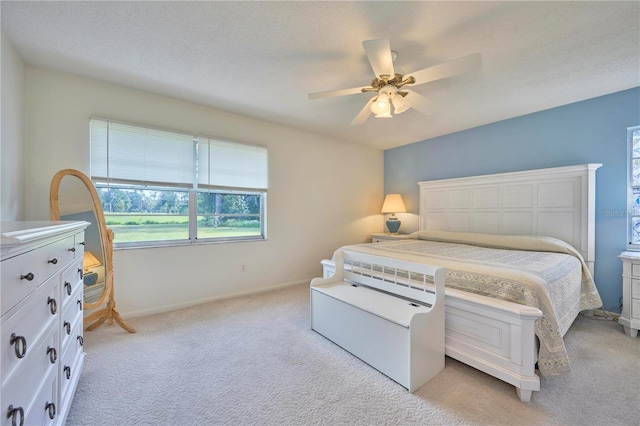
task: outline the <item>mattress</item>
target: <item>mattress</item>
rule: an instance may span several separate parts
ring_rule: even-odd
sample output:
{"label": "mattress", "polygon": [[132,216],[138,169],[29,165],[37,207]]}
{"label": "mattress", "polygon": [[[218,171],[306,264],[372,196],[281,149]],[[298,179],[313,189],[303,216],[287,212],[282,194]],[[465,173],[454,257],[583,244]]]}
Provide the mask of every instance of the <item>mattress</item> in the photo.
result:
{"label": "mattress", "polygon": [[521,237],[422,231],[411,235],[409,239],[351,246],[347,249],[372,254],[427,263],[445,268],[445,286],[537,308],[542,311],[543,316],[536,321],[535,328],[539,342],[538,367],[541,375],[558,375],[570,371],[569,360],[564,343],[563,337],[580,311],[601,307],[602,303],[591,274],[579,253],[574,249],[561,241],[546,237]]}

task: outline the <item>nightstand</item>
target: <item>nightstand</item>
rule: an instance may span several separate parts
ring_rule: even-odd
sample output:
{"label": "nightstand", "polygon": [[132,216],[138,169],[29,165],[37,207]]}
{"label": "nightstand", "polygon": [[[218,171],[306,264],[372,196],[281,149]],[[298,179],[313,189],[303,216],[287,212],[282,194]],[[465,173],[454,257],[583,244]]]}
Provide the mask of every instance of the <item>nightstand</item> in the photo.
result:
{"label": "nightstand", "polygon": [[623,290],[622,294],[623,300],[623,309],[618,321],[623,327],[626,334],[631,337],[636,337],[637,333],[640,328],[640,252],[635,252],[625,251],[619,257],[623,263]]}
{"label": "nightstand", "polygon": [[376,234],[372,234],[371,239],[372,239],[372,243],[377,243],[385,241],[407,239],[409,236],[409,234],[400,234],[380,233],[374,233]]}

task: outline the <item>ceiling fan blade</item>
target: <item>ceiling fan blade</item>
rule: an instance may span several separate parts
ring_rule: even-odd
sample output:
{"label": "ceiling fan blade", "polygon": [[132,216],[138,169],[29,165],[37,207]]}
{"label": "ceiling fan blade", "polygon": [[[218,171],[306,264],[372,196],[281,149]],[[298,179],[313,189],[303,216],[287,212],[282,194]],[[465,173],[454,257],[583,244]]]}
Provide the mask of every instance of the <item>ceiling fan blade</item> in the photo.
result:
{"label": "ceiling fan blade", "polygon": [[435,110],[433,103],[426,98],[410,90],[403,88],[402,90],[408,94],[404,98],[411,106],[413,108],[426,115],[432,114]]}
{"label": "ceiling fan blade", "polygon": [[405,77],[413,76],[416,80],[414,84],[417,85],[426,83],[449,77],[471,71],[477,70],[482,68],[482,58],[479,52],[458,59],[437,65],[411,73],[406,74]]}
{"label": "ceiling fan blade", "polygon": [[363,41],[363,46],[367,55],[375,76],[378,78],[382,75],[387,75],[392,78],[395,76],[391,51],[390,44],[388,39],[379,39],[375,40]]}
{"label": "ceiling fan blade", "polygon": [[362,89],[366,88],[368,87],[359,87],[357,88],[343,89],[311,93],[307,96],[310,100],[314,99],[318,99],[332,97],[348,95],[362,93]]}
{"label": "ceiling fan blade", "polygon": [[373,96],[365,105],[351,123],[351,125],[355,125],[362,124],[367,120],[372,113],[370,108],[372,104],[377,97],[378,96]]}

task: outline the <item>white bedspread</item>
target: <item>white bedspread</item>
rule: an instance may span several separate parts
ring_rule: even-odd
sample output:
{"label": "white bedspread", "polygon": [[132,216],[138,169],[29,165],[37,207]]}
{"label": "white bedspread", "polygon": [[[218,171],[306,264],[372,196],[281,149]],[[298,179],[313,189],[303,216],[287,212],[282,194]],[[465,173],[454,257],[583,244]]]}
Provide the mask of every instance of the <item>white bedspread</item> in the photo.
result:
{"label": "white bedspread", "polygon": [[538,308],[543,312],[543,317],[536,321],[536,334],[540,343],[538,366],[542,375],[556,375],[566,373],[571,369],[562,337],[566,332],[580,311],[601,307],[602,303],[589,270],[578,252],[564,242],[549,237],[510,236],[432,231],[421,231],[411,235],[411,239],[372,244],[349,246],[349,250],[428,263],[446,268],[446,286]]}

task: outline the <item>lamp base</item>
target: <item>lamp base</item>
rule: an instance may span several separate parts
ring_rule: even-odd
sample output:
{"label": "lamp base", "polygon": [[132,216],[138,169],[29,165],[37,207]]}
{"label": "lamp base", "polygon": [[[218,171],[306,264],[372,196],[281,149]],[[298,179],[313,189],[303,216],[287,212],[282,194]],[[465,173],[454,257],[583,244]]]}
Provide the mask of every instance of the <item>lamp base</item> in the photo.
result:
{"label": "lamp base", "polygon": [[386,222],[386,225],[388,229],[391,234],[397,234],[399,229],[401,225],[401,221],[396,218],[391,217],[393,218],[389,218]]}
{"label": "lamp base", "polygon": [[84,283],[85,286],[89,286],[93,285],[97,283],[98,275],[97,273],[93,272],[85,272],[84,275],[83,279]]}

